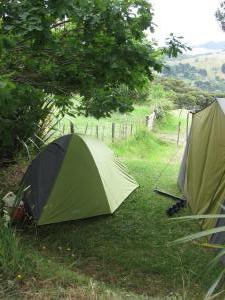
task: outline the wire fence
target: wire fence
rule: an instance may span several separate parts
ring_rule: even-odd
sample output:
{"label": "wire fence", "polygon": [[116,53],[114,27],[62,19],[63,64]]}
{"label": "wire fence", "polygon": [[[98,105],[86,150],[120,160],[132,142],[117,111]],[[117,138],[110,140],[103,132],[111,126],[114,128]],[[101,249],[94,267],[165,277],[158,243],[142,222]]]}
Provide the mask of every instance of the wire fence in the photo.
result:
{"label": "wire fence", "polygon": [[60,134],[77,133],[95,137],[107,143],[113,143],[120,140],[125,140],[135,135],[139,131],[148,125],[149,116],[147,116],[144,118],[130,122],[110,122],[106,121],[102,122],[96,122],[96,124],[91,123],[87,122],[82,122],[82,123],[74,121],[69,120],[60,125],[59,130]]}
{"label": "wire fence", "polygon": [[73,133],[84,134],[86,135],[95,137],[103,141],[108,142],[115,142],[115,141],[127,139],[132,136],[136,134],[140,129],[144,127],[146,121],[140,120],[138,122],[130,123],[121,123],[111,122],[113,123],[108,122],[103,124],[90,125],[88,123],[82,126],[77,126],[76,123],[70,123],[70,132]]}

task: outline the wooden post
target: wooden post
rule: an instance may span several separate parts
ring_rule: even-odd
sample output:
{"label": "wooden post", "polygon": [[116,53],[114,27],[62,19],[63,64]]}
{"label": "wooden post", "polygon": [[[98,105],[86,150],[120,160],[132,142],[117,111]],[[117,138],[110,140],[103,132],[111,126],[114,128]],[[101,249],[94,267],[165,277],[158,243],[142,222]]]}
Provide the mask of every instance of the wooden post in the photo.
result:
{"label": "wooden post", "polygon": [[186,127],[186,140],[188,140],[189,132],[189,113],[190,115],[189,111],[187,114]]}
{"label": "wooden post", "polygon": [[99,135],[99,130],[97,129],[99,129],[97,124],[96,127],[96,135],[97,139]]}
{"label": "wooden post", "polygon": [[180,134],[181,125],[181,121],[179,121],[178,128],[177,142],[177,148],[179,146]]}
{"label": "wooden post", "polygon": [[104,141],[104,136],[105,126],[103,126],[102,135],[102,141]]}
{"label": "wooden post", "polygon": [[132,137],[133,133],[133,124],[131,124],[130,130],[130,134]]}
{"label": "wooden post", "polygon": [[86,125],[85,132],[85,136],[87,134],[88,126],[88,122]]}
{"label": "wooden post", "polygon": [[115,123],[112,123],[112,142],[116,141],[115,140]]}
{"label": "wooden post", "polygon": [[70,133],[74,133],[74,125],[71,121],[70,124]]}
{"label": "wooden post", "polygon": [[145,124],[147,128],[149,124],[149,115],[147,115],[145,120]]}

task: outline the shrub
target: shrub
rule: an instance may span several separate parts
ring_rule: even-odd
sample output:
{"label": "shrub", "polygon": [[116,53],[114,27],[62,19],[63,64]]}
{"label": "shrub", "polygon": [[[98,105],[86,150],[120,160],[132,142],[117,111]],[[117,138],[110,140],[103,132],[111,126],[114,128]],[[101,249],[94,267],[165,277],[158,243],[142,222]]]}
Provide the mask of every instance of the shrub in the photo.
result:
{"label": "shrub", "polygon": [[[160,84],[165,90],[167,92],[167,99],[174,103],[175,107],[180,108],[192,109],[197,106],[197,107],[201,109],[206,107],[215,100],[215,97],[224,97],[225,95],[222,93],[210,93],[189,85],[188,85],[184,82],[183,81],[171,78],[157,78],[155,82],[157,83],[155,84]],[[169,95],[168,92],[169,92],[171,93]]]}
{"label": "shrub", "polygon": [[73,104],[67,101],[60,103],[60,98],[56,99],[52,96],[47,96],[44,92],[29,85],[14,85],[6,78],[0,78],[0,155],[1,159],[12,159],[14,154],[19,152],[29,140],[35,141],[38,145],[42,139],[46,137],[47,131],[51,130],[51,126],[49,126],[54,110],[59,114],[65,112]]}
{"label": "shrub", "polygon": [[8,82],[7,81],[4,85],[0,86],[0,157],[10,159],[13,155],[15,153],[23,147],[22,142],[23,140],[25,142],[29,137],[33,137],[34,133],[38,133],[38,129],[41,124],[41,122],[44,123],[49,113],[49,109],[42,110],[45,103],[45,97],[44,93],[29,86],[25,85],[16,87]]}
{"label": "shrub", "polygon": [[168,110],[170,110],[174,108],[173,100],[175,96],[175,93],[172,91],[168,91],[164,89],[163,85],[157,83],[152,85],[151,85],[149,89],[149,93],[147,101],[154,107],[156,114],[157,118],[163,118]]}

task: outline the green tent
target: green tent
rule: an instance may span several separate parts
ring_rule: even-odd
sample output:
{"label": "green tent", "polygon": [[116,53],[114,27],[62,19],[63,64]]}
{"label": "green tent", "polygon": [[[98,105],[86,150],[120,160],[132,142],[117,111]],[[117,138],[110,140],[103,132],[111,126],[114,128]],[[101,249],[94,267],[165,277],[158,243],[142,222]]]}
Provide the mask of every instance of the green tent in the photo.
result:
{"label": "green tent", "polygon": [[72,134],[59,138],[50,144],[33,160],[26,173],[23,180],[23,184],[30,187],[24,194],[24,202],[30,213],[39,225],[91,217],[100,215],[113,213],[119,206],[138,186],[136,182],[128,173],[126,169],[118,160],[110,149],[97,139],[82,135]]}
{"label": "green tent", "polygon": [[[191,209],[194,214],[215,214],[224,213],[223,205],[225,200],[225,99],[218,99],[208,107],[192,115],[192,123],[189,136],[181,165],[178,183]],[[205,219],[201,222],[204,229],[208,229],[216,226],[225,225],[225,219]],[[225,234],[219,233],[221,234],[214,235],[214,239],[218,242],[222,240],[225,241]]]}

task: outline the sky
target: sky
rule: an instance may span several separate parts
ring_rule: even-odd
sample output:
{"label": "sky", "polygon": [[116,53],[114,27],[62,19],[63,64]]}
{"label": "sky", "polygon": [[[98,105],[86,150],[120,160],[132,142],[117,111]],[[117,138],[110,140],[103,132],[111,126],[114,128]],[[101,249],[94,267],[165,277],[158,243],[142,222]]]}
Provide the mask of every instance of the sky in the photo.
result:
{"label": "sky", "polygon": [[184,41],[192,46],[201,44],[210,41],[225,41],[225,33],[223,33],[218,24],[215,17],[215,13],[219,5],[222,0],[150,0],[153,6],[155,15],[154,22],[157,26],[155,30],[154,38],[162,44],[166,37],[168,37],[171,32],[178,36],[180,35],[184,37]]}

